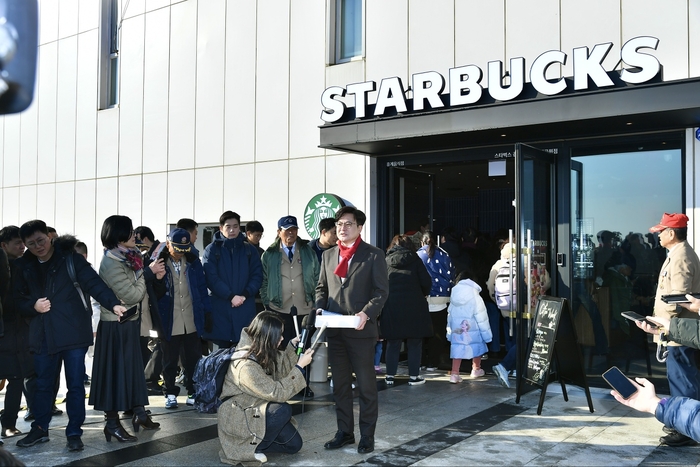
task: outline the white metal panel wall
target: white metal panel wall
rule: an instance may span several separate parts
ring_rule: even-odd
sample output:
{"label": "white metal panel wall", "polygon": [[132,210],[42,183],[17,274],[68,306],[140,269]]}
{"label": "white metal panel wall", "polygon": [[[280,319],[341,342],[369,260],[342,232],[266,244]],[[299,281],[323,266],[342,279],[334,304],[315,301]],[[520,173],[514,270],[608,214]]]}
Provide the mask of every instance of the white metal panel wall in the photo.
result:
{"label": "white metal panel wall", "polygon": [[[4,187],[5,186],[4,182],[4,131],[5,117],[0,115],[0,156],[3,161],[3,163],[0,163],[0,186]],[[2,201],[0,197],[0,206]],[[2,214],[0,211],[0,218]]]}
{"label": "white metal panel wall", "polygon": [[228,164],[254,162],[256,133],[255,127],[256,93],[256,70],[257,2],[250,0],[239,0],[234,6],[228,5],[226,12],[226,57],[224,107],[225,132],[224,139],[224,163]]}
{"label": "white metal panel wall", "polygon": [[660,38],[658,49],[654,53],[663,66],[663,77],[665,81],[688,78],[688,0],[667,0],[660,2],[653,0],[622,0],[622,35],[624,41],[643,35],[649,35]]}
{"label": "white metal panel wall", "polygon": [[58,41],[58,70],[56,116],[56,182],[75,180],[76,117],[77,81],[78,36],[74,35]]}
{"label": "white metal panel wall", "polygon": [[120,99],[119,150],[119,175],[127,175],[141,173],[142,169],[143,128],[144,46],[144,37],[145,15],[140,15],[123,21],[122,26],[120,61]]}
{"label": "white metal panel wall", "polygon": [[[325,38],[325,1],[291,2],[291,11],[289,89],[289,158],[323,155],[323,150],[319,148],[319,133],[313,130],[319,123],[319,107],[312,104],[320,101],[320,94],[324,88],[325,60],[326,43]],[[295,178],[291,178],[293,184]]]}
{"label": "white metal panel wall", "polygon": [[[447,78],[449,68],[454,67],[455,51],[455,45],[454,14],[455,4],[454,0],[434,0],[427,2],[420,0],[410,0],[408,18],[408,69],[409,77],[415,73],[435,70]],[[413,85],[408,81],[405,86]]]}
{"label": "white metal panel wall", "polygon": [[122,176],[118,178],[118,214],[128,216],[132,221],[135,227],[141,224],[143,199],[142,198],[142,175],[134,175],[132,176]]}
{"label": "white metal panel wall", "polygon": [[[56,184],[54,183],[37,185],[36,212],[36,217],[44,221],[49,226],[55,227],[56,211]],[[20,214],[20,225],[30,219],[27,218],[21,209]],[[20,206],[22,206],[22,200],[20,200]]]}
{"label": "white metal panel wall", "polygon": [[55,182],[56,119],[57,79],[57,50],[58,42],[54,41],[39,48],[38,73],[38,91],[40,95],[38,114],[38,183]]}
{"label": "white metal panel wall", "polygon": [[[79,17],[78,12],[79,4],[79,0],[59,0],[58,19],[58,38],[61,39],[78,34],[79,24]],[[94,4],[99,2],[94,0]]]}
{"label": "white metal panel wall", "polygon": [[266,161],[284,159],[288,158],[289,118],[289,70],[290,66],[289,45],[289,0],[280,0],[273,2],[258,2],[256,109],[256,161]]}
{"label": "white metal panel wall", "polygon": [[146,14],[145,27],[144,78],[143,109],[143,173],[166,171],[168,166],[168,124],[169,94],[170,12],[170,8],[163,8]]}
{"label": "white metal panel wall", "polygon": [[[312,157],[308,158],[290,160],[289,165],[289,178],[290,182],[289,201],[289,214],[296,216],[299,224],[300,230],[299,234],[304,238],[309,238],[303,224],[304,220],[305,208],[310,199],[319,193],[323,193],[325,187],[324,178],[322,175],[325,171],[325,157]],[[279,218],[286,214],[280,213]]]}
{"label": "white metal panel wall", "polygon": [[[103,223],[106,218],[117,213],[117,203],[118,180],[115,176],[110,178],[98,179],[96,183],[95,212],[95,241],[100,250],[102,246],[100,236]],[[98,255],[97,262],[92,264],[98,269],[103,255]]]}
{"label": "white metal panel wall", "polygon": [[[21,118],[20,165],[20,175],[19,182],[21,185],[36,184],[37,178],[38,137],[37,139],[38,100],[36,96],[36,85],[35,87],[35,98],[29,108],[20,114]],[[0,135],[2,135],[2,127],[0,124]]]}
{"label": "white metal panel wall", "polygon": [[4,171],[3,175],[4,179],[3,185],[6,187],[13,186],[19,186],[20,172],[20,126],[21,120],[20,115],[9,115],[5,117],[5,128],[6,134],[3,141],[4,151]]}
{"label": "white metal panel wall", "polygon": [[505,3],[501,1],[497,2],[490,0],[469,1],[455,1],[455,66],[477,65],[484,73],[481,85],[487,87],[486,73],[488,61],[497,60],[506,60],[505,53]]}
{"label": "white metal panel wall", "polygon": [[145,8],[146,12],[149,12],[158,9],[163,8],[170,5],[170,0],[146,0]]}
{"label": "white metal panel wall", "polygon": [[[261,222],[268,232],[276,230],[278,219],[288,214],[290,209],[289,200],[288,160],[255,164],[255,183],[254,198],[255,206],[254,217]],[[250,217],[248,206],[239,206],[237,212],[243,217]]]}
{"label": "white metal panel wall", "polygon": [[97,128],[97,177],[112,177],[117,175],[118,171],[119,149],[119,108],[103,110],[98,113]]}
{"label": "white metal panel wall", "polygon": [[146,0],[121,0],[121,6],[122,10],[124,19],[131,18],[144,13],[146,9]]}
{"label": "white metal panel wall", "polygon": [[56,188],[55,197],[55,225],[53,225],[59,234],[73,234],[77,235],[75,228],[75,181],[54,184]]}
{"label": "white metal panel wall", "polygon": [[[3,202],[2,207],[3,225],[21,225],[20,218],[20,208],[19,204],[20,194],[20,188],[17,187],[3,188]],[[34,198],[34,206],[36,206],[36,195]]]}
{"label": "white metal panel wall", "polygon": [[166,171],[161,173],[143,174],[142,199],[142,216],[141,225],[146,225],[152,229],[156,238],[160,238],[167,233],[164,230],[167,223],[167,212],[166,207],[168,203],[168,190],[167,192],[168,179]]}
{"label": "white metal panel wall", "polygon": [[58,37],[59,1],[57,0],[40,0],[39,7],[39,44],[44,44],[56,41]]}
{"label": "white metal panel wall", "polygon": [[[224,87],[226,20],[226,0],[204,0],[199,2],[197,37],[197,50],[196,107],[196,167],[223,165],[224,123]],[[229,3],[230,8],[235,8],[235,4]]]}
{"label": "white metal panel wall", "polygon": [[224,212],[223,206],[224,202],[224,168],[221,166],[212,168],[200,169],[195,170],[194,203],[194,214],[193,219],[206,219],[206,222],[211,222],[219,219],[220,215]]}
{"label": "white metal panel wall", "polygon": [[196,38],[197,0],[192,0],[171,6],[171,29],[170,38],[172,51],[178,51],[170,55],[170,82],[169,129],[169,146],[168,169],[171,170],[194,167],[195,133],[195,102]]}
{"label": "white metal panel wall", "polygon": [[[254,219],[257,215],[255,208],[256,199],[255,195],[256,165],[252,163],[224,167],[223,198],[223,203],[221,212],[207,222],[217,223],[221,214],[225,211],[230,210],[238,213],[245,219]],[[269,179],[266,186],[270,186]]]}
{"label": "white metal panel wall", "polygon": [[689,77],[696,77],[700,76],[700,20],[700,2],[694,1],[689,3],[689,18],[692,18],[689,22],[688,38],[689,48]]}
{"label": "white metal panel wall", "polygon": [[78,13],[79,19],[79,26],[78,24],[79,34],[99,27],[99,18],[100,0],[79,0],[79,9]]}
{"label": "white metal panel wall", "polygon": [[88,258],[93,265],[99,263],[95,260],[102,255],[98,254],[102,251],[101,243],[95,241],[95,233],[101,229],[101,222],[104,220],[96,221],[96,179],[75,181],[75,209],[76,215],[74,225],[75,235],[88,246]]}
{"label": "white metal panel wall", "polygon": [[194,170],[183,170],[181,171],[172,171],[168,173],[167,197],[167,217],[166,222],[170,224],[175,224],[179,219],[184,217],[189,218],[194,218]]}
{"label": "white metal panel wall", "polygon": [[326,184],[325,188],[326,192],[332,193],[349,201],[359,209],[368,214],[366,208],[367,205],[365,197],[366,193],[364,184],[356,181],[364,181],[366,177],[367,157],[355,154],[345,154],[347,155],[326,156]]}
{"label": "white metal panel wall", "polygon": [[[365,28],[366,81],[373,80],[377,82],[377,89],[382,78],[398,76],[407,84],[408,77],[408,0],[384,0],[380,1],[366,1]],[[376,91],[369,94],[367,98],[368,104],[376,103]]]}
{"label": "white metal panel wall", "polygon": [[[535,59],[541,54],[549,50],[560,50],[560,23],[559,0],[532,0],[525,2],[514,0],[506,0],[506,54],[504,66],[504,72],[510,69],[510,58],[525,57],[525,80],[529,82],[529,69]],[[561,76],[561,70],[559,66],[553,65],[547,69],[547,78],[556,78]]]}
{"label": "white metal panel wall", "polygon": [[[19,188],[19,209],[20,217],[13,221],[8,221],[5,219],[3,226],[12,224],[18,226],[27,221],[37,218],[37,185],[33,184],[34,185],[23,186]],[[90,195],[94,197],[94,192]]]}
{"label": "white metal panel wall", "polygon": [[561,2],[561,49],[567,56],[567,62],[563,69],[563,77],[573,77],[573,49],[586,46],[591,50],[595,44],[612,42],[613,46],[603,63],[605,70],[612,70],[619,61],[622,43],[620,27],[620,0],[589,0],[585,2]]}
{"label": "white metal panel wall", "polygon": [[76,161],[75,176],[78,180],[96,177],[97,127],[98,67],[98,30],[94,29],[79,35],[78,42],[77,96],[76,101],[76,130],[75,141]]}

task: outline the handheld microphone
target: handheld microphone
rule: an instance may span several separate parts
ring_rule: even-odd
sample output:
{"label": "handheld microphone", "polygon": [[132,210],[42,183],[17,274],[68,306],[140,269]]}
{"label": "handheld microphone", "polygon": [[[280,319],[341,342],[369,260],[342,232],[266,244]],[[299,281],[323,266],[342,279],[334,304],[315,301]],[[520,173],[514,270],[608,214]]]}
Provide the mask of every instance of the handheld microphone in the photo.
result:
{"label": "handheld microphone", "polygon": [[306,325],[302,331],[298,347],[297,348],[297,355],[300,356],[303,352],[307,342],[310,338],[312,333],[315,326],[316,314],[316,310],[312,310],[306,318]]}

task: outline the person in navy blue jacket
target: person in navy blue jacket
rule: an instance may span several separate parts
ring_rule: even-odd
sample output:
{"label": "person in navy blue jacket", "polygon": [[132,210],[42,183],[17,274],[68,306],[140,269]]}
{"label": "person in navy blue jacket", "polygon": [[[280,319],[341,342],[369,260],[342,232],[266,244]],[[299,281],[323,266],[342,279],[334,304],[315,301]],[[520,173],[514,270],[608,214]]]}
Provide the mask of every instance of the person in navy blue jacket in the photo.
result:
{"label": "person in navy blue jacket", "polygon": [[203,259],[206,283],[210,293],[213,311],[205,316],[205,331],[202,337],[221,347],[230,347],[238,343],[243,328],[248,326],[256,314],[255,297],[262,283],[263,275],[260,257],[256,249],[245,240],[245,236],[240,231],[240,215],[231,211],[225,211],[220,218],[220,230],[215,233],[213,241],[206,247]]}
{"label": "person in navy blue jacket", "polygon": [[163,365],[164,391],[166,398],[166,408],[177,408],[177,398],[181,388],[175,384],[178,362],[182,350],[185,379],[185,386],[188,392],[187,405],[194,405],[194,387],[193,376],[196,365],[202,355],[200,337],[204,332],[204,315],[212,312],[202,264],[197,255],[191,252],[191,235],[186,229],[176,228],[170,234],[161,256],[164,260],[166,273],[164,278],[166,293],[158,300],[158,309],[162,326],[161,344],[163,353]]}

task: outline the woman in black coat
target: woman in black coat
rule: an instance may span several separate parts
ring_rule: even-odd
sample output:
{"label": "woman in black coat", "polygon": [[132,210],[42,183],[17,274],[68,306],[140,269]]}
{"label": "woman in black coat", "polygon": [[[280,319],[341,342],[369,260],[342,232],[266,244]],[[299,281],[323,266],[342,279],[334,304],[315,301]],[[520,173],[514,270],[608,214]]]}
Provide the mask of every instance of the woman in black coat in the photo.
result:
{"label": "woman in black coat", "polygon": [[389,286],[389,295],[380,316],[380,328],[382,337],[387,341],[386,356],[386,365],[387,371],[386,384],[392,385],[397,370],[402,340],[407,339],[409,375],[409,385],[423,384],[425,380],[419,376],[423,338],[433,336],[432,325],[426,297],[431,289],[431,278],[421,259],[417,256],[413,243],[407,235],[395,235],[387,249],[386,261],[388,266]]}

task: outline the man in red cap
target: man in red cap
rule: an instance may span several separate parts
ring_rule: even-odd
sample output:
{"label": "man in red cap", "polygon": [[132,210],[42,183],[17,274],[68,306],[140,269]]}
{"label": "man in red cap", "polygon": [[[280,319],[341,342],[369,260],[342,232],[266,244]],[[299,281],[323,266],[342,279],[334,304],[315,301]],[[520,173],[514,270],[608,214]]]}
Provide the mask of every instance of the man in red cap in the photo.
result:
{"label": "man in red cap", "polygon": [[[660,223],[650,229],[651,233],[657,233],[660,245],[668,250],[668,254],[660,272],[654,306],[654,315],[667,318],[675,317],[700,319],[699,314],[662,301],[661,296],[669,294],[683,294],[700,292],[700,261],[696,253],[686,240],[688,217],[684,214],[676,213],[672,214],[664,213]],[[667,373],[671,396],[679,396],[700,399],[700,372],[695,363],[697,350],[670,342],[668,342]],[[671,446],[681,446],[697,444],[694,440],[664,425],[664,430],[668,435],[661,437],[659,442]]]}

